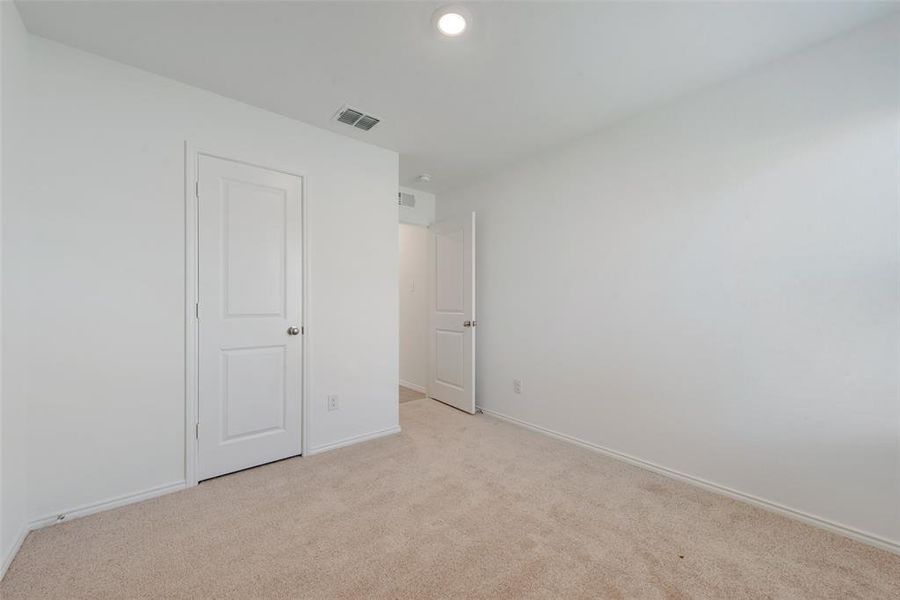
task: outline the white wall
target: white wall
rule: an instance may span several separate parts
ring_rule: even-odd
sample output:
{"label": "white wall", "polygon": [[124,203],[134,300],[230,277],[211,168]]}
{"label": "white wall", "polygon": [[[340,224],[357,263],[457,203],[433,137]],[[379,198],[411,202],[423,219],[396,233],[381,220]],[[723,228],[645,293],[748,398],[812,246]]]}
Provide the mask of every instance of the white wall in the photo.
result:
{"label": "white wall", "polygon": [[[898,186],[900,179],[900,22],[895,16],[722,86],[636,118],[571,145],[531,159],[470,187],[441,195],[437,217],[471,209],[478,210],[478,403],[485,408],[605,447],[900,543],[900,263],[898,259]],[[524,379],[524,395],[512,394],[512,378]]]}
{"label": "white wall", "polygon": [[[0,90],[0,133],[0,144],[2,155],[0,159],[0,207],[4,213],[11,204],[15,188],[21,181],[21,165],[18,151],[26,134],[22,116],[25,110],[24,73],[26,57],[27,34],[13,2],[0,2]],[[8,379],[0,369],[0,577],[2,577],[18,546],[27,530],[25,405],[21,398],[11,397],[7,391]],[[0,287],[6,288],[5,265],[0,271],[3,275]],[[4,230],[8,225],[4,214],[2,220]],[[1,255],[4,262],[8,258],[4,250]],[[0,349],[4,358],[10,355]],[[5,234],[0,234],[0,240],[5,240]],[[0,323],[8,323],[3,316]]]}
{"label": "white wall", "polygon": [[[3,254],[5,265],[4,297],[6,399],[28,402],[29,518],[35,519],[116,497],[179,482],[184,479],[184,140],[190,140],[209,150],[243,148],[241,157],[266,164],[291,165],[306,175],[309,273],[307,334],[310,351],[310,446],[314,451],[351,438],[397,428],[398,316],[397,182],[399,157],[395,153],[343,137],[111,61],[32,36],[30,43],[29,143],[22,177],[29,183],[21,196],[5,199]],[[326,411],[326,395],[340,395],[340,411]]]}
{"label": "white wall", "polygon": [[399,221],[402,223],[415,224],[424,226],[428,226],[434,221],[436,201],[435,195],[431,193],[405,187],[400,187],[399,191],[416,195],[416,206],[413,208],[399,206]]}
{"label": "white wall", "polygon": [[427,302],[429,234],[427,227],[400,223],[399,231],[400,275],[399,279],[400,349],[399,371],[401,384],[424,392],[426,384],[427,356]]}

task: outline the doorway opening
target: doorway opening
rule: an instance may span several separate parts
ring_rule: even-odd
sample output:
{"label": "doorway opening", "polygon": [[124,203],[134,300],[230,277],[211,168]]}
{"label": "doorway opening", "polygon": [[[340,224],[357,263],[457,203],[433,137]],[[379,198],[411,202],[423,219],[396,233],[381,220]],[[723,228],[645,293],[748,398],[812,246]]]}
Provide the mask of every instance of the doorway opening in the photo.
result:
{"label": "doorway opening", "polygon": [[428,311],[427,288],[429,279],[428,266],[429,242],[429,230],[425,225],[406,223],[399,223],[399,232],[399,402],[402,403],[426,398],[427,387]]}

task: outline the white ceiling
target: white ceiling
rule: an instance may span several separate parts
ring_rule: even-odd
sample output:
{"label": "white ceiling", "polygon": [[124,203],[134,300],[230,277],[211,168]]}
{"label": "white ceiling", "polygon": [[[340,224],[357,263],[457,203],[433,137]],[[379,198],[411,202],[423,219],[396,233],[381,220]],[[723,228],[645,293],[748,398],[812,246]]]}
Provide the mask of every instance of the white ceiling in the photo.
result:
{"label": "white ceiling", "polygon": [[[93,2],[19,2],[17,7],[31,32],[328,129],[398,151],[401,155],[401,184],[433,191],[447,190],[526,155],[597,130],[612,121],[720,81],[896,10],[898,4],[858,2],[563,3],[465,2],[473,17],[472,29],[460,38],[442,38],[432,29],[431,14],[442,2]],[[337,109],[345,103],[380,117],[384,121],[367,134],[331,120]],[[430,186],[411,182],[422,171],[434,174]]]}

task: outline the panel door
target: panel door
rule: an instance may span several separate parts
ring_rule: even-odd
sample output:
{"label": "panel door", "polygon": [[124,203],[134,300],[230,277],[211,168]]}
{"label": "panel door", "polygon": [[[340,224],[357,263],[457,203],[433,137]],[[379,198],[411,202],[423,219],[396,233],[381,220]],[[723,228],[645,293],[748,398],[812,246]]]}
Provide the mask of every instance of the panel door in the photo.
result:
{"label": "panel door", "polygon": [[300,177],[201,154],[198,167],[199,237],[199,375],[198,472],[200,480],[300,454],[301,450],[302,348],[302,234],[301,181]]}
{"label": "panel door", "polygon": [[430,253],[429,320],[429,359],[428,392],[430,397],[470,413],[475,413],[475,331],[477,323],[475,313],[475,212],[435,223],[431,227]]}

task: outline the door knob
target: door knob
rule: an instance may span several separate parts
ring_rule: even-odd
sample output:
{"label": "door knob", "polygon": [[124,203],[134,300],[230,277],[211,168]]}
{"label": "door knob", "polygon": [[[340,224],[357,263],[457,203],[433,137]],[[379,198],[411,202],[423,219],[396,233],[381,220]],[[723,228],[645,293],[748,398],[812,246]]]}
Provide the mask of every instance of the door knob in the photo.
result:
{"label": "door knob", "polygon": [[292,327],[288,328],[287,333],[290,335],[299,335],[301,331],[300,328],[296,327]]}

